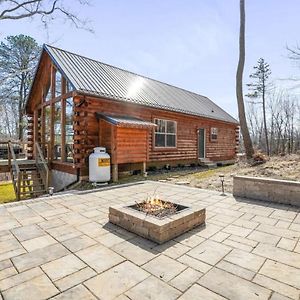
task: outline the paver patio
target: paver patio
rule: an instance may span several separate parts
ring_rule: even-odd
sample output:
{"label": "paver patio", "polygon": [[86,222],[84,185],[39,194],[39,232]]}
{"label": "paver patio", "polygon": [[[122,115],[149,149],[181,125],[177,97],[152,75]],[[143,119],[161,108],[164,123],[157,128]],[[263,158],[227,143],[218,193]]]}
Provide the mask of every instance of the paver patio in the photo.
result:
{"label": "paver patio", "polygon": [[[148,181],[147,182],[83,194],[70,194],[3,205],[0,206],[0,287],[1,295],[5,300],[72,299],[189,299],[269,299],[273,300],[288,299],[299,299],[300,293],[300,209],[294,207],[235,198],[231,195],[220,196],[218,192]],[[206,226],[199,227],[162,245],[149,241],[107,222],[109,205],[126,203],[130,200],[143,200],[148,194],[152,195],[155,189],[161,198],[183,204],[198,202],[205,206],[207,214]]]}

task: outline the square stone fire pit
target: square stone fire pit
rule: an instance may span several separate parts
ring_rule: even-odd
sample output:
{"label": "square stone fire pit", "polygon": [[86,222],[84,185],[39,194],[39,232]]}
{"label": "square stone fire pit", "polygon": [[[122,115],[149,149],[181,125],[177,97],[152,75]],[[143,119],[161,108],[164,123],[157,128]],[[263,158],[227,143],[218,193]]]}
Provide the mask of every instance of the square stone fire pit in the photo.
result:
{"label": "square stone fire pit", "polygon": [[117,205],[109,207],[109,221],[129,231],[160,244],[170,240],[200,225],[205,223],[205,208],[193,205],[188,206],[172,203],[177,209],[167,216],[159,217],[151,215],[139,210],[140,203],[131,203],[127,205]]}

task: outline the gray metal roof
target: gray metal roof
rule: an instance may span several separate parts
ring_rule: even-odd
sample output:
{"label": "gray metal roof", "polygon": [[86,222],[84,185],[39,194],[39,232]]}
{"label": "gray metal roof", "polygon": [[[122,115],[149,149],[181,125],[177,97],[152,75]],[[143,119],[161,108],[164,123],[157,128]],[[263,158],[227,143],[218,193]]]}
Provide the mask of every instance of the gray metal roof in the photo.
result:
{"label": "gray metal roof", "polygon": [[125,116],[117,116],[109,115],[101,113],[96,113],[97,118],[105,120],[114,125],[124,127],[156,127],[157,125],[151,122],[145,121],[141,119],[133,117]]}
{"label": "gray metal roof", "polygon": [[158,81],[91,59],[44,44],[44,48],[50,56],[58,68],[67,78],[74,87],[75,90],[82,93],[122,101],[173,111],[220,120],[233,123],[238,123],[235,119],[208,98],[204,96]]}

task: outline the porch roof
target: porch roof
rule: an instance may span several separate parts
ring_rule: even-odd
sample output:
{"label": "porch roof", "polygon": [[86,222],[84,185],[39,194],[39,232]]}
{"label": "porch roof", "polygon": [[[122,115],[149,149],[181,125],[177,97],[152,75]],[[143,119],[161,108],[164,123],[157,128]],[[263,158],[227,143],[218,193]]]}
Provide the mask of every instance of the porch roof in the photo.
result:
{"label": "porch roof", "polygon": [[97,120],[102,119],[110,123],[115,126],[122,127],[131,127],[148,128],[152,128],[157,126],[157,125],[151,122],[142,120],[142,119],[137,118],[129,116],[114,116],[105,114],[98,112],[99,113],[96,113]]}

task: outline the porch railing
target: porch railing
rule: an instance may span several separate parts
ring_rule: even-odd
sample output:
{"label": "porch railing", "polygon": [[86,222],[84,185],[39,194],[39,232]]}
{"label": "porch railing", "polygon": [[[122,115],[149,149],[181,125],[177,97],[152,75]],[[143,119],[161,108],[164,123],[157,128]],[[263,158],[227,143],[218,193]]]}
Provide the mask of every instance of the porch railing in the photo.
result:
{"label": "porch railing", "polygon": [[13,147],[11,142],[8,142],[8,163],[13,184],[17,200],[20,200],[21,184],[21,183],[22,177],[21,179],[22,174],[19,167]]}

